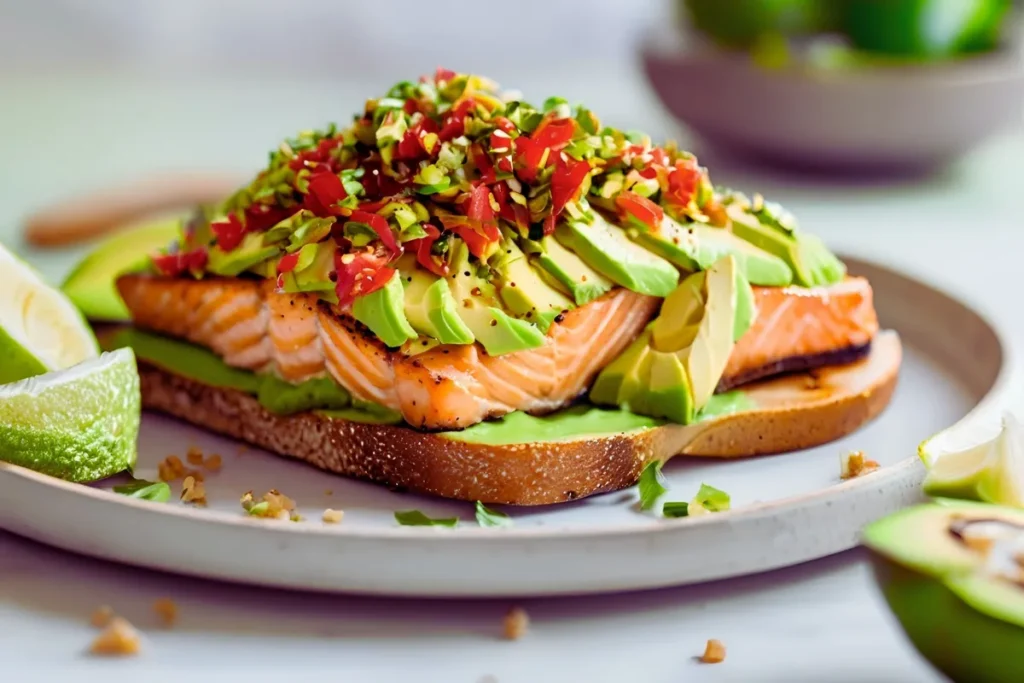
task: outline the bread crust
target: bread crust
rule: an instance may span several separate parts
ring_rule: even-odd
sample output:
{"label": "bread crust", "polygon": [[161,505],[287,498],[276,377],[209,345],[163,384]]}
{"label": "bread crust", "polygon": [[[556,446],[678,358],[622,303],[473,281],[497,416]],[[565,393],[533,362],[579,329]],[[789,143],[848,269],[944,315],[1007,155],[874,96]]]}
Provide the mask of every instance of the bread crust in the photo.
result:
{"label": "bread crust", "polygon": [[298,459],[324,470],[389,486],[453,499],[531,506],[559,503],[633,486],[646,463],[679,455],[726,458],[781,453],[820,445],[844,436],[876,417],[888,405],[897,383],[902,351],[898,336],[891,331],[879,334],[868,356],[857,362],[774,379],[743,388],[758,408],[690,425],[667,425],[638,432],[587,437],[563,441],[497,445],[466,442],[397,425],[359,423],[307,413],[281,417],[267,411],[254,397],[236,390],[210,387],[139,360],[143,406],[281,455]]}

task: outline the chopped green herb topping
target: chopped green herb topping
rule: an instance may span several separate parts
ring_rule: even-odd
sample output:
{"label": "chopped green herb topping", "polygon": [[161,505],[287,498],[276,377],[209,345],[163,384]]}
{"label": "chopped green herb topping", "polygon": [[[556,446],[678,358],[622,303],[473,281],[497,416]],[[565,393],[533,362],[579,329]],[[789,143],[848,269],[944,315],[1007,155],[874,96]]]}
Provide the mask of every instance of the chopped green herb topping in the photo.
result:
{"label": "chopped green herb topping", "polygon": [[397,511],[393,514],[396,520],[401,526],[423,526],[446,527],[455,528],[459,521],[458,517],[433,519],[429,517],[419,510],[407,510],[405,511]]}
{"label": "chopped green herb topping", "polygon": [[170,499],[171,493],[170,486],[165,482],[152,482],[140,479],[136,479],[129,483],[113,487],[114,492],[131,497],[158,502],[166,502]]}
{"label": "chopped green herb topping", "polygon": [[513,525],[513,520],[506,514],[502,512],[490,509],[481,502],[477,500],[475,508],[475,514],[478,524],[482,527],[509,527]]}
{"label": "chopped green herb topping", "polygon": [[652,461],[645,467],[640,476],[638,484],[640,499],[640,506],[642,510],[649,510],[655,505],[658,499],[668,491],[661,471],[662,465],[662,461]]}

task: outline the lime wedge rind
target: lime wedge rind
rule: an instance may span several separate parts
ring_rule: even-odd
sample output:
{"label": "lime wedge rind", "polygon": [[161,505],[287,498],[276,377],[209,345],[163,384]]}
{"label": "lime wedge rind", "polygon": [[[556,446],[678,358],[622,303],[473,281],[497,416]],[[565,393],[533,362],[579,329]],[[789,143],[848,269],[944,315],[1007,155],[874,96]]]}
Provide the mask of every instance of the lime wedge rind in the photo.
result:
{"label": "lime wedge rind", "polygon": [[1008,411],[999,416],[989,413],[968,418],[925,441],[919,446],[918,453],[928,470],[922,486],[928,496],[960,499],[1020,507],[1024,507],[1024,431],[1018,418]]}
{"label": "lime wedge rind", "polygon": [[134,468],[137,457],[137,440],[140,422],[141,396],[135,356],[130,349],[118,349],[64,370],[45,374],[0,386],[0,456],[7,462],[73,482],[95,481]]}

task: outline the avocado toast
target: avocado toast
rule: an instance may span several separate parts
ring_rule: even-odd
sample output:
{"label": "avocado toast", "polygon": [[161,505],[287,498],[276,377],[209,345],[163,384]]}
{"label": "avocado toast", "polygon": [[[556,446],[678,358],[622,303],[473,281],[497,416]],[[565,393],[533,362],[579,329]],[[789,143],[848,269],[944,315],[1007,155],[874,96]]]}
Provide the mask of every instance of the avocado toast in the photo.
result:
{"label": "avocado toast", "polygon": [[729,457],[775,453],[818,445],[854,430],[885,408],[896,382],[902,352],[895,333],[879,331],[870,282],[847,274],[845,266],[777,204],[716,187],[691,154],[604,125],[588,109],[552,97],[540,109],[505,95],[484,78],[439,70],[434,76],[397,84],[382,98],[371,100],[348,128],[303,132],[271,153],[268,167],[221,205],[198,209],[175,242],[153,257],[145,270],[121,276],[116,284],[133,324],[105,338],[106,347],[131,346],[139,356],[144,402],[149,407],[338,473],[452,498],[529,505],[559,502],[632,485],[647,462],[680,454]]}

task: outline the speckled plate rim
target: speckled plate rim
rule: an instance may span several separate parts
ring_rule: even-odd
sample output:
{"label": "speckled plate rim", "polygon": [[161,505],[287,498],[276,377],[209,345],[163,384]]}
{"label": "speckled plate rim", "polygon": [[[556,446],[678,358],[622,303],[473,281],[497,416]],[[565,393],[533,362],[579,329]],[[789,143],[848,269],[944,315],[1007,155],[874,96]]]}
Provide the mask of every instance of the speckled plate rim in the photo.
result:
{"label": "speckled plate rim", "polygon": [[[172,572],[280,587],[356,593],[448,597],[582,594],[679,585],[769,570],[823,557],[856,546],[862,524],[919,500],[923,467],[914,455],[872,474],[792,497],[744,506],[711,516],[680,519],[652,519],[647,523],[577,527],[424,529],[407,527],[373,528],[288,525],[212,510],[157,505],[60,480],[0,462],[0,528],[75,552]],[[1018,365],[1004,334],[984,314],[935,287],[878,264],[843,255],[852,272],[867,272],[873,282],[886,281],[941,302],[946,310],[931,314],[937,318],[954,311],[971,319],[997,346],[1001,361],[994,384],[973,389],[984,396],[963,420],[1005,404]],[[721,541],[724,533],[735,548],[725,559],[695,565],[692,559],[675,566],[671,559],[686,560],[690,549]],[[794,530],[803,524],[822,523],[822,515],[846,521],[827,531],[828,540],[819,545],[802,543]],[[268,556],[292,559],[245,565],[268,547],[284,551]],[[322,570],[310,568],[317,558],[345,562]],[[465,563],[480,567],[471,577],[452,569]],[[751,553],[748,542],[766,543],[761,553]],[[99,534],[69,528],[82,525],[105,530]],[[960,368],[957,373],[964,379],[977,368]],[[630,562],[638,554],[659,562]],[[206,552],[217,547],[231,548],[230,552]],[[408,562],[415,570],[394,570]]]}

